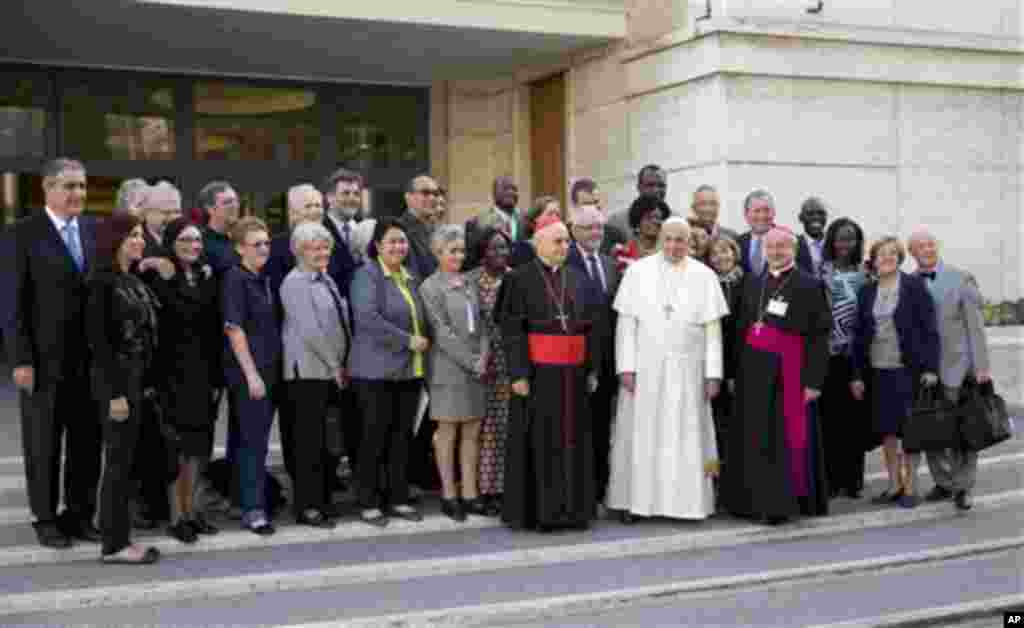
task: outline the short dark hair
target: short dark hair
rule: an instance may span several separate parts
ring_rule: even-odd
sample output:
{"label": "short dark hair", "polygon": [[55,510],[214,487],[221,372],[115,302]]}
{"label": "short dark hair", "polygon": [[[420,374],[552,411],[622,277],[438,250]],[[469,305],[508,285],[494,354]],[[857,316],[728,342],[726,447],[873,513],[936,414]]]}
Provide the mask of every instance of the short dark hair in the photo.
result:
{"label": "short dark hair", "polygon": [[469,271],[481,265],[486,254],[486,249],[495,236],[500,236],[505,239],[511,254],[511,248],[513,244],[509,235],[495,226],[491,225],[475,233],[467,244],[467,255],[464,265],[464,270]]}
{"label": "short dark hair", "polygon": [[216,205],[218,195],[230,189],[234,189],[232,185],[226,181],[216,180],[208,183],[201,188],[197,196],[197,203],[203,210],[208,210]]}
{"label": "short dark hair", "polygon": [[654,164],[649,164],[642,167],[639,172],[637,176],[637,184],[640,185],[644,177],[649,174],[664,174],[664,170],[661,166]]}
{"label": "short dark hair", "polygon": [[367,248],[367,256],[371,259],[376,258],[379,253],[377,244],[382,241],[385,234],[391,229],[398,229],[408,237],[406,228],[398,218],[391,216],[386,216],[377,219],[372,233],[371,240]]}
{"label": "short dark hair", "polygon": [[801,215],[811,211],[822,211],[828,213],[824,203],[820,198],[812,196],[806,199],[801,205],[799,214]]}
{"label": "short dark hair", "polygon": [[72,158],[60,157],[45,162],[41,169],[40,174],[44,179],[58,176],[66,171],[85,171],[85,165],[80,161]]}
{"label": "short dark hair", "polygon": [[630,226],[634,230],[638,229],[640,224],[645,216],[652,212],[658,211],[663,221],[667,219],[671,214],[671,210],[668,204],[661,200],[649,197],[638,197],[632,204],[629,209],[628,217]]}
{"label": "short dark hair", "polygon": [[133,229],[141,223],[138,218],[128,213],[114,213],[100,222],[96,230],[96,269],[117,270],[117,257],[121,246]]}
{"label": "short dark hair", "polygon": [[270,231],[266,223],[256,216],[248,216],[239,220],[232,226],[231,233],[231,240],[236,245],[243,244],[250,233],[263,231],[269,235]]}
{"label": "short dark hair", "polygon": [[335,193],[338,183],[343,182],[356,184],[361,188],[365,187],[363,177],[354,171],[343,168],[339,168],[329,175],[324,181],[322,185],[322,193],[325,195]]}
{"label": "short dark hair", "polygon": [[598,187],[596,182],[592,178],[586,177],[582,177],[573,183],[570,189],[570,198],[573,205],[578,204],[578,197],[581,192],[592,194],[596,191]]}
{"label": "short dark hair", "polygon": [[749,211],[752,201],[758,199],[764,200],[768,202],[773,210],[776,210],[775,201],[771,194],[766,190],[758,188],[752,191],[744,198],[743,205],[743,209],[745,214]]}
{"label": "short dark hair", "polygon": [[823,246],[823,251],[822,256],[824,261],[830,261],[834,260],[834,244],[840,229],[847,226],[852,228],[856,234],[857,239],[857,243],[851,255],[851,261],[858,266],[863,262],[864,256],[864,234],[862,229],[856,222],[849,218],[844,217],[834,220],[827,228]]}

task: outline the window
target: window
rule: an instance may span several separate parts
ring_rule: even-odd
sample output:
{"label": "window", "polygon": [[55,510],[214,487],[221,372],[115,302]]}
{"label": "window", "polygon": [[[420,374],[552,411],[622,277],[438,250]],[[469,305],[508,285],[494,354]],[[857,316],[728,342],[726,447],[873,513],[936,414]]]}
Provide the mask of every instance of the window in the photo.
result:
{"label": "window", "polygon": [[338,132],[338,153],[340,161],[348,167],[364,172],[376,168],[416,168],[427,161],[426,147],[421,134],[425,120],[422,90],[389,90],[378,93],[367,94],[361,107],[354,112],[351,108],[339,107]]}
{"label": "window", "polygon": [[320,147],[320,129],[316,92],[311,89],[259,87],[216,82],[200,82],[194,86],[195,138],[195,158],[201,160],[269,161],[285,165],[308,165],[316,161]]}
{"label": "window", "polygon": [[76,155],[84,160],[169,160],[175,157],[174,91],[172,82],[155,79],[138,79],[116,83],[83,78],[68,80],[62,92],[62,105],[63,153]]}
{"label": "window", "polygon": [[5,158],[28,157],[42,157],[45,153],[45,131],[47,123],[46,105],[48,98],[48,81],[45,74],[37,73],[9,72],[5,71],[4,81],[0,87],[0,157]]}

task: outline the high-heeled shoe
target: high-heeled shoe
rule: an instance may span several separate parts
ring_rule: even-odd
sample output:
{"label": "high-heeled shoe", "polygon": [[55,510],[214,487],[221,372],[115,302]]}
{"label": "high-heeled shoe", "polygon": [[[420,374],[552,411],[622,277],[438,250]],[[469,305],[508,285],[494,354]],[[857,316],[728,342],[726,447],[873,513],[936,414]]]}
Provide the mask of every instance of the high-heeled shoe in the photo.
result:
{"label": "high-heeled shoe", "polygon": [[167,531],[168,535],[185,544],[193,544],[197,542],[198,537],[196,532],[188,520],[182,519],[167,527]]}
{"label": "high-heeled shoe", "polygon": [[446,499],[442,498],[441,501],[441,510],[444,515],[457,522],[464,522],[467,518],[462,502],[457,498]]}

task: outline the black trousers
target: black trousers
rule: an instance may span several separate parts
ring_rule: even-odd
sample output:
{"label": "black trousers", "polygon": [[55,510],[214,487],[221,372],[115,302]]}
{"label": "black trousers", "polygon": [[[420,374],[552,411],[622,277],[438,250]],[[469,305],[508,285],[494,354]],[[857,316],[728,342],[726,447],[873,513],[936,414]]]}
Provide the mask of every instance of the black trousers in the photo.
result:
{"label": "black trousers", "polygon": [[160,406],[161,398],[142,400],[138,441],[133,474],[137,482],[137,498],[141,511],[147,518],[159,521],[169,520],[171,516],[167,490],[169,485],[174,482],[177,475],[177,463],[178,453],[165,439],[160,429],[160,420],[159,413],[166,410]]}
{"label": "black trousers", "polygon": [[356,472],[359,503],[363,509],[405,504],[409,501],[407,469],[411,432],[423,385],[422,379],[416,379],[396,382],[383,380],[354,380],[354,385],[363,421],[362,437]]}
{"label": "black trousers", "polygon": [[849,387],[852,376],[852,366],[849,358],[844,356],[832,356],[829,361],[828,371],[822,395],[818,402],[822,431],[824,460],[826,469],[829,489],[833,492],[843,491],[858,492],[864,488],[865,452],[872,447],[872,425],[868,404],[854,399]]}
{"label": "black trousers", "polygon": [[282,446],[285,453],[286,468],[292,480],[294,514],[298,516],[308,509],[322,510],[326,506],[328,471],[325,454],[325,438],[326,416],[331,388],[336,386],[332,380],[294,380],[284,383],[285,401],[279,407],[279,425],[282,437]]}
{"label": "black trousers", "polygon": [[102,402],[98,415],[103,428],[104,454],[104,463],[101,493],[100,526],[103,554],[114,554],[131,544],[131,522],[132,514],[127,502],[135,494],[136,478],[134,473],[135,461],[143,418],[143,413],[140,404],[140,391],[136,390],[128,397],[130,412],[129,417],[123,421],[110,420],[109,402]]}
{"label": "black trousers", "polygon": [[90,522],[96,510],[96,495],[101,466],[102,437],[100,424],[97,420],[96,404],[91,395],[87,376],[83,375],[54,382],[43,382],[37,390],[30,394],[19,392],[23,452],[29,503],[34,518],[43,524],[56,521],[61,492],[60,485],[63,440],[64,492],[67,517]]}
{"label": "black trousers", "polygon": [[610,471],[611,430],[614,401],[618,392],[619,384],[618,379],[615,375],[606,373],[599,376],[598,387],[591,396],[592,428],[593,432],[594,466],[596,501],[600,503],[604,502]]}

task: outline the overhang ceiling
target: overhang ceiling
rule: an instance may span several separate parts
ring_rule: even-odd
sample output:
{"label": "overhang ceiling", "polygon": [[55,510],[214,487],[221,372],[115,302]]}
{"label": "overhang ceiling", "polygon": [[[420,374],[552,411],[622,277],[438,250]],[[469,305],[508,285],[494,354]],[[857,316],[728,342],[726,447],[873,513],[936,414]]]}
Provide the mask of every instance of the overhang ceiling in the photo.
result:
{"label": "overhang ceiling", "polygon": [[[0,61],[197,74],[421,85],[440,80],[493,78],[527,65],[549,63],[572,51],[602,45],[612,40],[604,36],[545,33],[276,13],[134,2],[129,0],[44,0],[21,3],[20,10],[8,8],[0,25]],[[338,0],[341,7],[345,2],[369,0]]]}

